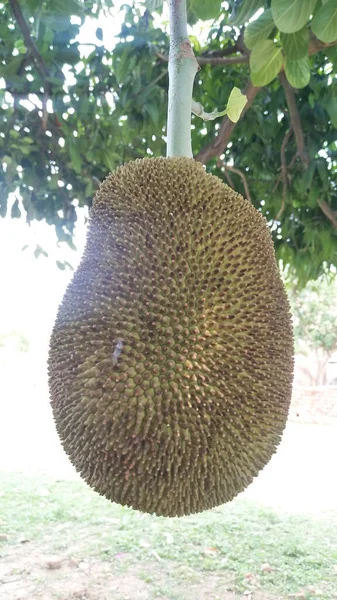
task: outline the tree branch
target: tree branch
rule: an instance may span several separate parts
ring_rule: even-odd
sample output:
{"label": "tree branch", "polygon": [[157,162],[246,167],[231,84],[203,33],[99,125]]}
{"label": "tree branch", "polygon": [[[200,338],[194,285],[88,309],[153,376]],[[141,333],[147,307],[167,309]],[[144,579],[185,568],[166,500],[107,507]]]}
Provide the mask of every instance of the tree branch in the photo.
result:
{"label": "tree branch", "polygon": [[248,63],[249,61],[249,53],[245,54],[242,54],[238,56],[228,57],[209,57],[197,56],[196,58],[200,66],[201,65],[228,65]]}
{"label": "tree branch", "polygon": [[235,187],[234,184],[230,175],[227,169],[224,169],[224,174],[226,178],[228,184],[234,191]]}
{"label": "tree branch", "polygon": [[325,200],[322,200],[318,199],[317,202],[320,207],[322,211],[331,222],[333,226],[333,227],[337,229],[337,211],[333,211],[329,205]]}
{"label": "tree branch", "polygon": [[[227,116],[222,121],[217,135],[212,142],[205,146],[196,156],[195,159],[204,164],[208,162],[211,158],[219,156],[222,154],[229,141],[231,135],[236,123],[232,122]],[[243,93],[247,96],[247,103],[242,111],[241,118],[252,104],[258,92],[261,88],[253,86],[253,84],[249,81]]]}
{"label": "tree branch", "polygon": [[36,67],[44,81],[44,86],[47,93],[50,94],[51,92],[51,84],[46,80],[49,76],[48,70],[46,65],[35,43],[30,34],[29,29],[22,12],[18,0],[8,0],[15,18],[24,38],[25,44],[28,52],[30,52],[36,66]]}
{"label": "tree branch", "polygon": [[[249,62],[250,51],[246,48],[239,48],[237,44],[235,46],[221,50],[208,53],[204,53],[200,56],[195,57],[200,65],[208,64],[213,65],[224,65],[243,64]],[[325,43],[318,40],[312,33],[308,51],[309,56],[327,48],[337,45],[337,40],[329,43]],[[168,56],[158,53],[157,56],[163,60],[168,61]],[[235,53],[240,51],[241,55],[235,56],[227,56]]]}
{"label": "tree branch", "polygon": [[235,45],[229,46],[224,47],[226,48],[221,48],[217,50],[207,50],[201,53],[201,56],[206,58],[221,57],[229,56],[241,51],[242,50],[237,47],[237,43],[233,44]]}
{"label": "tree branch", "polygon": [[[213,65],[229,65],[245,63],[249,63],[249,54],[245,55],[230,57],[211,57],[197,56],[195,57],[199,65],[208,65],[206,64]],[[170,61],[168,55],[158,52],[157,52],[156,55],[158,58],[166,62]]]}
{"label": "tree branch", "polygon": [[[240,46],[238,41],[234,46],[216,51],[208,52],[210,53],[205,52],[200,56],[196,56],[196,59],[199,65],[223,65],[244,64],[249,62],[250,50]],[[325,43],[318,40],[311,32],[308,52],[309,56],[327,48],[337,45],[337,40],[329,43]],[[169,58],[167,55],[157,51],[156,56],[161,60],[168,62]],[[237,56],[227,56],[235,53],[240,51],[241,55]]]}
{"label": "tree branch", "polygon": [[285,155],[287,145],[290,138],[293,132],[292,125],[286,133],[283,139],[280,152],[281,168],[280,178],[282,179],[282,199],[281,206],[276,216],[276,220],[279,220],[285,208],[286,203],[287,191],[287,174],[286,153]]}
{"label": "tree branch", "polygon": [[298,109],[294,92],[294,90],[288,81],[283,71],[278,75],[284,89],[288,108],[289,112],[291,125],[295,135],[297,150],[297,154],[300,158],[305,168],[308,168],[310,160],[305,144],[304,137],[301,125],[300,115]]}
{"label": "tree branch", "polygon": [[327,48],[332,47],[337,45],[337,40],[335,40],[329,43],[323,42],[319,40],[318,39],[313,33],[310,29],[309,32],[309,47],[308,52],[309,56]]}
{"label": "tree branch", "polygon": [[[218,158],[217,165],[221,170],[224,170],[225,176],[227,170],[236,174],[242,179],[243,184],[245,192],[245,198],[251,202],[251,197],[247,180],[245,174],[239,169],[228,165],[224,163],[226,162],[219,160]],[[234,189],[235,189],[232,182],[230,184],[230,186]],[[228,180],[231,181],[231,180],[227,173]]]}
{"label": "tree branch", "polygon": [[[296,141],[297,151],[291,162],[292,165],[299,156],[305,169],[308,168],[310,160],[308,152],[305,145],[303,132],[302,130],[300,117],[293,88],[289,83],[283,71],[279,76],[279,77],[284,89],[290,116],[291,128],[294,132]],[[283,185],[282,204],[275,220],[278,220],[284,209],[286,200],[287,182],[287,168],[285,160],[285,150],[286,144],[284,145],[287,136],[287,133],[281,146],[281,169]],[[329,205],[325,200],[319,199],[316,201],[322,211],[332,224],[334,228],[337,228],[337,211],[333,211]]]}
{"label": "tree branch", "polygon": [[170,49],[168,70],[169,74],[168,107],[167,130],[167,156],[182,156],[193,157],[191,141],[191,112],[193,85],[196,74],[199,68],[193,52],[191,44],[188,38],[187,27],[187,17],[186,0],[169,0],[170,40]]}

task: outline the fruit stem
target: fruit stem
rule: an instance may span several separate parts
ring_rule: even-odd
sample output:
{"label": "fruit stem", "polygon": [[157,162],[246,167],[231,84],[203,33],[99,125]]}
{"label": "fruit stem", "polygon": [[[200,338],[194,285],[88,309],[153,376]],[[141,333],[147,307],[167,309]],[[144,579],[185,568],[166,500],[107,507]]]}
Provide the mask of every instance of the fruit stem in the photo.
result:
{"label": "fruit stem", "polygon": [[187,17],[186,0],[169,0],[170,34],[169,73],[168,109],[167,128],[167,156],[180,156],[193,157],[191,139],[191,117],[192,95],[194,79],[199,67],[188,38],[187,29]]}

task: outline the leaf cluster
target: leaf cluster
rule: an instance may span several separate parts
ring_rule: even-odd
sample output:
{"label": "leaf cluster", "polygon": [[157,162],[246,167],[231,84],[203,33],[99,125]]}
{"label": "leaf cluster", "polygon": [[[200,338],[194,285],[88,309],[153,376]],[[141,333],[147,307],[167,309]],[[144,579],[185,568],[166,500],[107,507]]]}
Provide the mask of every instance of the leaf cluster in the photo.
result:
{"label": "leaf cluster", "polygon": [[[0,4],[0,123],[0,149],[2,169],[0,173],[0,214],[6,215],[8,193],[18,192],[17,199],[10,208],[13,218],[24,214],[28,222],[43,219],[55,227],[58,239],[73,247],[73,232],[77,216],[76,206],[90,206],[96,189],[109,172],[124,162],[140,157],[166,155],[165,143],[168,81],[167,71],[168,37],[166,31],[157,27],[153,12],[161,4],[156,0],[152,9],[139,3],[124,6],[124,21],[112,52],[107,48],[102,30],[98,26],[98,17],[104,9],[107,20],[113,22],[115,11],[112,0],[74,0],[28,0],[19,4],[45,69],[41,70],[25,40],[11,7],[13,0]],[[310,82],[296,90],[295,97],[307,159],[304,165],[298,146],[281,79],[276,76],[260,90],[253,103],[236,125],[229,142],[220,150],[222,163],[235,166],[235,171],[223,170],[214,155],[206,167],[245,195],[243,175],[248,183],[251,201],[265,216],[271,228],[278,257],[283,265],[303,284],[337,263],[337,46],[323,47],[309,56],[314,25],[331,0],[317,1],[305,23],[302,14],[288,13],[287,23],[302,24],[297,31],[285,32],[278,1],[230,0],[221,9],[221,2],[189,2],[190,19],[211,18],[207,39],[190,36],[196,57],[205,60],[195,80],[195,99],[210,113],[225,106],[234,87],[243,91],[252,72],[252,63],[263,76],[269,67],[263,62],[271,59],[270,45],[278,49],[283,62],[300,60],[305,47],[310,68]],[[195,155],[212,142],[226,122],[204,122],[192,116],[192,142]],[[89,16],[96,35],[94,42],[84,45],[78,37],[81,26]],[[282,8],[299,7],[308,3],[283,0]],[[221,60],[232,56],[238,61],[229,64],[211,63],[214,57]],[[247,22],[260,7],[262,13],[255,21]],[[202,14],[201,3],[211,12]]]}

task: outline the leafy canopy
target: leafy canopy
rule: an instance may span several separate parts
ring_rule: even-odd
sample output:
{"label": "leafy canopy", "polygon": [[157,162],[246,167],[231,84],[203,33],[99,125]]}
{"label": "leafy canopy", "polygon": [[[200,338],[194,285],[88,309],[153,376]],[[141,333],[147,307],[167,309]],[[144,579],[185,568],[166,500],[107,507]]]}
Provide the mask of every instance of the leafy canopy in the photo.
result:
{"label": "leafy canopy", "polygon": [[[6,215],[8,193],[17,191],[17,199],[10,208],[12,217],[19,217],[23,211],[28,221],[44,219],[55,227],[58,239],[72,245],[77,206],[90,205],[99,182],[120,163],[148,155],[165,155],[165,135],[168,79],[167,72],[168,37],[165,27],[158,25],[163,3],[159,0],[124,3],[124,21],[112,52],[105,45],[110,41],[97,24],[104,11],[109,33],[118,12],[112,0],[1,0],[0,5],[0,89],[1,103],[0,148],[2,169],[0,175],[0,214]],[[235,125],[225,116],[223,120],[204,122],[196,116],[192,117],[192,139],[195,156],[207,164],[207,168],[249,198],[270,222],[279,259],[302,282],[317,277],[331,265],[337,265],[337,12],[335,0],[208,0],[189,0],[188,13],[192,28],[191,42],[201,67],[195,82],[194,99],[209,112],[223,109],[234,87],[246,92],[248,99],[243,115]],[[88,17],[97,35],[94,44],[84,46],[77,35]],[[200,19],[209,19],[202,27],[209,33],[200,35]]]}
{"label": "leafy canopy", "polygon": [[309,282],[299,293],[293,290],[289,293],[292,308],[292,312],[294,320],[294,330],[296,345],[296,351],[304,353],[308,351],[316,352],[328,358],[337,350],[337,305],[336,301],[337,293],[337,276],[323,276],[317,280]]}

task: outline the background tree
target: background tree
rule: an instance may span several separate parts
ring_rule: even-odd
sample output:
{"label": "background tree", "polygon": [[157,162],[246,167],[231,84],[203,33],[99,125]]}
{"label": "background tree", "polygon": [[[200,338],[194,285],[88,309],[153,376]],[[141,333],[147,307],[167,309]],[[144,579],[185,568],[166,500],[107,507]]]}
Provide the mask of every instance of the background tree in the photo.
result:
{"label": "background tree", "polygon": [[328,361],[337,349],[337,278],[324,276],[315,281],[309,282],[304,289],[299,292],[291,292],[290,297],[294,322],[294,332],[297,352],[304,355],[313,354],[316,360],[317,366],[317,373],[312,373],[312,377],[316,385],[323,385],[327,383],[327,369]]}
{"label": "background tree", "polygon": [[[245,91],[248,101],[242,118],[235,124],[225,117],[220,121],[204,122],[194,116],[192,138],[195,157],[254,203],[265,215],[271,226],[278,256],[301,284],[337,263],[337,193],[336,189],[337,151],[337,12],[335,0],[227,0],[189,0],[189,20],[196,28],[199,19],[210,19],[206,42],[200,42],[200,35],[190,37],[201,68],[195,82],[194,97],[208,112],[225,107],[233,85]],[[34,219],[44,219],[55,227],[58,239],[72,245],[77,206],[90,205],[95,189],[108,172],[123,162],[147,155],[164,155],[168,84],[167,71],[168,38],[165,27],[156,27],[162,2],[155,0],[125,4],[125,20],[112,53],[105,47],[101,28],[96,29],[96,43],[88,54],[76,38],[84,21],[89,16],[95,21],[104,10],[112,21],[115,9],[111,0],[7,0],[0,3],[0,76],[3,82],[0,92],[2,97],[0,143],[2,170],[0,182],[0,212],[6,215],[8,192],[20,192],[10,211],[17,218],[24,210],[28,222]],[[258,18],[250,21],[259,9]]]}

